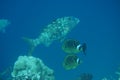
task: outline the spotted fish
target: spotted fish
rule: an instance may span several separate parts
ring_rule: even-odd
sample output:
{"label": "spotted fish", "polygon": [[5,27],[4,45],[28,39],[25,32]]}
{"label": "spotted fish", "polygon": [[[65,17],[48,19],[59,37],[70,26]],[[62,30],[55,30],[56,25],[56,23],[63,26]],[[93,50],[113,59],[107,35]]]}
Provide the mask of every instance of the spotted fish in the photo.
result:
{"label": "spotted fish", "polygon": [[34,50],[34,48],[41,44],[46,45],[44,46],[49,46],[53,41],[57,40],[61,40],[66,37],[67,34],[81,21],[77,18],[72,16],[67,16],[69,17],[65,17],[59,18],[55,20],[51,23],[46,26],[37,38],[33,39],[28,39],[30,38],[23,37],[23,39],[30,43],[31,46],[30,53]]}

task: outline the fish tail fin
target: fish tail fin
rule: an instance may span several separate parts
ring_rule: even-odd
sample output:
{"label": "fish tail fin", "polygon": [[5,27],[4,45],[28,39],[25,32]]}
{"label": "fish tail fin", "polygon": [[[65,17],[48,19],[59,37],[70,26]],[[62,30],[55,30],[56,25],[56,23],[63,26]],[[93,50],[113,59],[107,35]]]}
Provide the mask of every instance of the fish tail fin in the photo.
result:
{"label": "fish tail fin", "polygon": [[33,41],[33,39],[25,38],[27,37],[22,37],[22,39],[28,43],[30,47],[30,49],[28,51],[28,55],[31,56],[36,46],[35,45]]}
{"label": "fish tail fin", "polygon": [[87,47],[86,43],[83,43],[82,46],[82,50],[84,54],[85,55],[86,55],[86,51]]}

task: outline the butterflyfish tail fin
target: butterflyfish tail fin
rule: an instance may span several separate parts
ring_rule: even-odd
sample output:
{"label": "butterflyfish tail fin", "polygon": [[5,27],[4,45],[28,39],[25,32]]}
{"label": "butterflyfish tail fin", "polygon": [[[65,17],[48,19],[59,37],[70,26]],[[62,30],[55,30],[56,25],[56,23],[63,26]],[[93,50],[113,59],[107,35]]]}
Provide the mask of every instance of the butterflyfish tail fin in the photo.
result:
{"label": "butterflyfish tail fin", "polygon": [[82,46],[82,50],[84,54],[85,55],[86,55],[86,51],[87,47],[86,43],[83,43]]}

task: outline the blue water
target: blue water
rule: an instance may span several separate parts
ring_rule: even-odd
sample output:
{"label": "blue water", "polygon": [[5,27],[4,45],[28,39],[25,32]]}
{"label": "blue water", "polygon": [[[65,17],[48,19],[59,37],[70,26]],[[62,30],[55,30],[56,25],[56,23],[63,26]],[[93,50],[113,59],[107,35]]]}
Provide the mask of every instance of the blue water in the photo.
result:
{"label": "blue water", "polygon": [[13,68],[14,63],[20,55],[26,55],[29,47],[27,43],[23,40],[22,41],[21,37],[25,37],[36,38],[40,33],[45,26],[50,23],[54,20],[60,17],[69,16],[74,16],[80,19],[80,23],[67,35],[67,38],[71,38],[79,40],[81,42],[86,42],[87,44],[87,54],[88,55],[84,56],[80,53],[79,56],[83,61],[83,62],[80,66],[73,70],[66,71],[62,66],[62,63],[64,58],[66,54],[62,51],[61,47],[61,43],[58,41],[53,42],[50,46],[51,47],[46,47],[42,45],[38,46],[35,50],[33,56],[41,58],[45,64],[54,70],[56,80],[74,80],[82,73],[89,73],[93,74],[93,80],[99,80],[104,77],[107,76],[111,76],[116,77],[115,72],[120,64],[120,1],[118,0],[0,0],[0,18],[4,18],[7,19],[11,21],[11,25],[9,25],[6,29],[6,33],[0,33],[0,71],[4,71],[7,67],[12,66]]}

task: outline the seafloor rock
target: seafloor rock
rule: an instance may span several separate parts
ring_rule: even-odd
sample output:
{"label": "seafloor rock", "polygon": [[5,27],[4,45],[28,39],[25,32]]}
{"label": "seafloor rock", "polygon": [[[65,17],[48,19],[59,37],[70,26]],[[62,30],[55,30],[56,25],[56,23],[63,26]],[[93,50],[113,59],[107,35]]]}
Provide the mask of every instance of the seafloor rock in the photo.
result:
{"label": "seafloor rock", "polygon": [[54,71],[53,70],[49,68],[45,65],[44,64],[41,59],[33,57],[34,56],[19,56],[17,61],[16,61],[14,65],[13,72],[11,73],[12,77],[13,80],[54,80],[55,79],[54,76]]}

